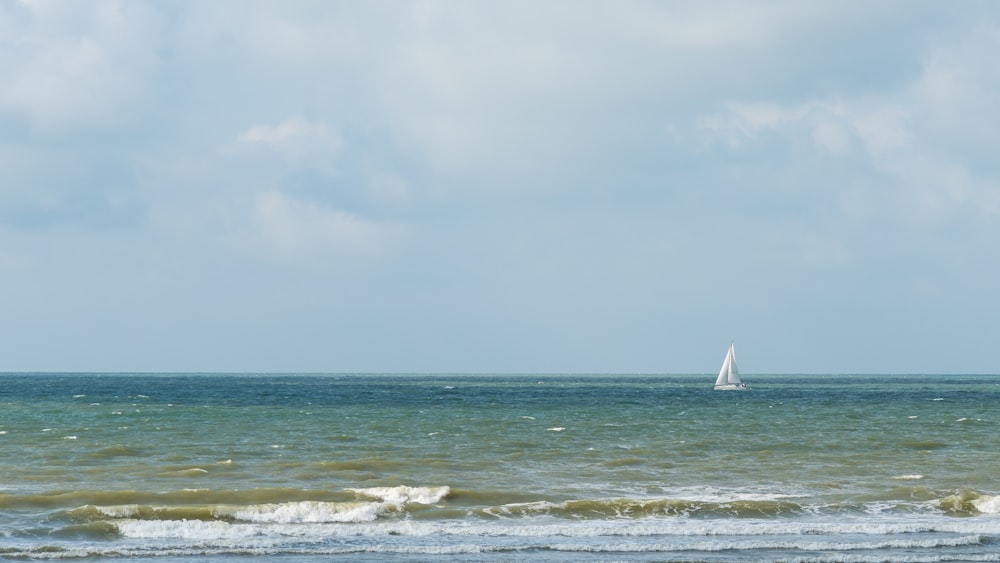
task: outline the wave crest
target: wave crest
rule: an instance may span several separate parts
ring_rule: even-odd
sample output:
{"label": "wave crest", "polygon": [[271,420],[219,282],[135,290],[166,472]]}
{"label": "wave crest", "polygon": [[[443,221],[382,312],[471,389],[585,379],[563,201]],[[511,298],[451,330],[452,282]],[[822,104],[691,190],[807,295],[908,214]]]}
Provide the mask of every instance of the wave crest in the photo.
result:
{"label": "wave crest", "polygon": [[983,494],[967,489],[963,489],[952,495],[943,498],[938,501],[938,506],[944,511],[960,515],[991,514],[1000,514],[1000,496]]}
{"label": "wave crest", "polygon": [[394,487],[352,488],[345,489],[366,498],[375,499],[385,503],[401,506],[411,503],[422,504],[435,504],[447,497],[450,493],[450,488],[446,486],[434,487],[421,487],[398,486]]}

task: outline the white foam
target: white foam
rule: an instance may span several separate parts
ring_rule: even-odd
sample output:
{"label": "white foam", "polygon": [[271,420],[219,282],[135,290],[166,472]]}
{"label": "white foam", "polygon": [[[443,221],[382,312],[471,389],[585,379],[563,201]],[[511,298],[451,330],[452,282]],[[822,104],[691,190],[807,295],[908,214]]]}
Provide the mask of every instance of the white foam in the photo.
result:
{"label": "white foam", "polygon": [[977,535],[961,536],[960,537],[919,539],[899,538],[854,542],[841,542],[830,540],[797,538],[793,539],[767,539],[751,538],[717,539],[662,543],[650,543],[616,542],[582,545],[575,543],[554,544],[546,546],[549,550],[567,552],[613,552],[646,553],[689,551],[711,552],[766,549],[773,550],[838,551],[931,548],[977,545],[982,542],[982,537]]}
{"label": "white foam", "polygon": [[979,498],[971,502],[979,512],[985,514],[1000,514],[1000,496],[983,495]]}
{"label": "white foam", "polygon": [[765,488],[751,489],[734,489],[700,486],[696,487],[683,487],[664,489],[661,497],[665,500],[678,500],[711,503],[744,502],[769,501],[798,498],[798,496],[789,491],[772,491]]}
{"label": "white foam", "polygon": [[[105,548],[89,546],[52,552],[15,549],[10,551],[13,558],[43,559],[92,558],[97,557],[145,559],[154,554],[176,558],[193,557],[200,559],[232,555],[260,557],[293,553],[310,556],[343,556],[353,554],[377,554],[391,556],[407,555],[420,556],[421,560],[456,556],[499,553],[505,558],[499,560],[519,559],[534,560],[531,552],[548,551],[562,553],[564,558],[570,553],[614,554],[615,559],[630,553],[667,553],[706,547],[705,551],[768,549],[784,549],[785,544],[740,545],[731,547],[698,544],[680,545],[669,543],[620,543],[586,544],[537,542],[527,545],[503,546],[473,542],[451,545],[420,544],[414,545],[383,545],[303,546],[291,549],[261,541],[239,541],[228,545],[224,543],[186,547],[167,545],[144,545],[140,547],[117,547]],[[848,561],[856,563],[879,562],[886,560],[885,554],[869,555],[865,553],[847,554],[841,552],[826,556],[792,559],[798,561]],[[807,544],[801,549],[839,552],[842,545],[849,549],[869,549],[869,545],[840,544],[834,542]],[[976,544],[982,538],[971,537],[930,546],[925,542],[915,542],[914,548],[958,547]],[[978,553],[963,555],[962,561],[1000,561],[997,554]],[[908,558],[905,560],[931,562],[949,560],[946,555],[920,558]],[[498,560],[487,556],[486,561]],[[904,544],[899,549],[911,547]]]}
{"label": "white foam", "polygon": [[93,508],[100,513],[113,518],[129,518],[137,516],[139,512],[138,505],[131,505],[103,506],[94,506]]}
{"label": "white foam", "polygon": [[347,490],[368,498],[378,499],[386,503],[401,506],[408,503],[427,504],[434,504],[439,502],[450,493],[450,488],[446,486],[434,487],[421,487],[398,486],[394,487],[348,488]]}
{"label": "white foam", "polygon": [[216,516],[230,515],[243,522],[288,524],[313,523],[334,523],[367,522],[375,521],[383,513],[393,508],[382,503],[362,502],[338,503],[313,501],[289,502],[288,503],[255,505],[235,510],[220,508],[215,510]]}
{"label": "white foam", "polygon": [[917,480],[924,479],[924,475],[918,474],[906,474],[904,475],[894,476],[890,479],[897,480]]}
{"label": "white foam", "polygon": [[259,526],[249,525],[235,525],[220,521],[176,520],[124,520],[115,523],[120,533],[127,538],[148,540],[159,539],[178,539],[203,541],[212,540],[216,542],[224,541],[229,543],[235,540],[242,540],[262,535],[263,531]]}
{"label": "white foam", "polygon": [[551,510],[565,507],[566,503],[556,503],[548,501],[536,501],[538,502],[511,503],[498,507],[489,507],[483,510],[483,512],[492,516],[507,516],[513,513],[516,508],[518,511],[543,513]]}
{"label": "white foam", "polygon": [[561,432],[565,430],[565,427],[550,427],[552,428],[548,428],[547,431],[557,432]]}
{"label": "white foam", "polygon": [[[128,520],[115,522],[124,537],[142,542],[142,554],[178,554],[196,548],[192,555],[225,554],[259,555],[297,553],[315,555],[362,553],[441,555],[504,552],[515,560],[519,552],[539,550],[578,553],[627,554],[692,551],[707,553],[744,550],[825,551],[838,552],[838,560],[864,561],[864,551],[944,548],[981,545],[983,538],[997,534],[1000,522],[993,518],[965,519],[908,516],[901,518],[866,518],[854,520],[784,521],[765,519],[728,520],[723,530],[716,519],[648,518],[637,520],[600,520],[560,521],[545,517],[475,521],[420,521],[391,519],[360,523],[310,523],[296,524],[183,520]],[[113,555],[127,554],[129,546],[117,544]]]}

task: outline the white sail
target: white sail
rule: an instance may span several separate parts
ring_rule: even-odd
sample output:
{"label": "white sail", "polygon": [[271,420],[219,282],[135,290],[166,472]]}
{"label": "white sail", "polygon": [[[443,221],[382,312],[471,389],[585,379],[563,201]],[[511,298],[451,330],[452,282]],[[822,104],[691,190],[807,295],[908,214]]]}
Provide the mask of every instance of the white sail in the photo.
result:
{"label": "white sail", "polygon": [[715,389],[739,389],[744,388],[738,370],[735,359],[734,344],[731,343],[721,369],[715,383]]}

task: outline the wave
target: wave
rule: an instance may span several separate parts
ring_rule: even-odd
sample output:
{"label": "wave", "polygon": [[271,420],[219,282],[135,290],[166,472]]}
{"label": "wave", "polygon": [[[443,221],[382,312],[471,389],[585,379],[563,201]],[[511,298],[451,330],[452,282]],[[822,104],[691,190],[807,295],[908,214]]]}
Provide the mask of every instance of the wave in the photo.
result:
{"label": "wave", "polygon": [[[188,490],[167,494],[156,495],[128,492],[55,495],[57,500],[45,495],[49,502],[66,503],[70,499],[96,501],[112,501],[133,500],[137,502],[96,502],[60,511],[55,518],[79,524],[107,520],[158,521],[199,521],[203,522],[296,524],[305,523],[357,523],[374,521],[385,515],[402,514],[408,507],[438,503],[450,493],[450,487],[420,487],[398,486],[346,490],[338,493],[297,491],[285,489],[271,489],[263,491],[210,491]],[[332,500],[294,499],[309,495],[339,497]],[[255,499],[270,498],[274,496],[286,499],[282,502],[251,502]],[[39,504],[43,499],[36,499],[27,503]]]}
{"label": "wave", "polygon": [[485,513],[494,516],[524,516],[547,515],[565,518],[616,519],[632,519],[659,516],[763,517],[805,512],[803,505],[795,502],[779,500],[736,500],[725,502],[713,502],[665,498],[663,499],[627,499],[577,500],[561,502],[550,502],[546,501],[510,504],[498,507],[484,509]]}
{"label": "wave", "polygon": [[[0,558],[61,559],[103,557],[197,556],[201,557],[302,555],[317,556],[360,554],[443,556],[474,555],[477,560],[500,561],[514,558],[541,561],[562,560],[570,554],[594,554],[639,560],[641,554],[652,554],[658,561],[665,554],[683,555],[683,559],[711,559],[713,553],[739,553],[741,557],[807,561],[885,561],[887,554],[926,549],[933,556],[915,560],[928,561],[949,560],[948,549],[971,549],[962,560],[997,560],[986,537],[980,534],[900,536],[864,538],[848,537],[820,537],[785,533],[777,536],[671,537],[648,537],[642,538],[565,535],[554,533],[536,536],[520,536],[509,539],[483,534],[476,537],[450,537],[437,534],[417,538],[383,535],[371,538],[330,535],[326,528],[285,535],[253,525],[227,525],[223,523],[146,522],[141,524],[142,531],[133,536],[137,541],[105,545],[93,544],[86,547],[48,544],[35,546],[13,545],[0,547]],[[495,558],[480,558],[495,553]]]}
{"label": "wave", "polygon": [[[941,513],[959,516],[1000,513],[1000,495],[964,489],[943,494],[922,486],[894,488],[846,500],[762,491],[732,491],[701,489],[679,490],[668,496],[628,496],[620,498],[572,499],[539,498],[526,492],[454,489],[447,486],[400,486],[334,489],[263,488],[240,490],[186,489],[164,492],[140,491],[56,491],[33,494],[20,494],[0,491],[0,510],[54,510],[57,518],[83,523],[94,519],[131,517],[161,519],[177,517],[202,520],[222,519],[232,521],[247,519],[254,521],[270,518],[277,522],[348,521],[370,521],[383,515],[403,512],[418,513],[432,519],[463,514],[479,515],[484,518],[544,516],[579,519],[633,519],[649,517],[689,517],[746,518],[804,514],[822,514]],[[922,480],[919,475],[900,475],[893,479],[907,481]]]}
{"label": "wave", "polygon": [[885,494],[856,499],[849,502],[763,493],[732,493],[701,491],[678,497],[654,497],[587,499],[538,499],[525,492],[516,494],[471,490],[453,490],[447,486],[393,486],[386,487],[350,488],[338,490],[274,488],[243,490],[218,490],[188,489],[162,493],[131,491],[78,491],[28,495],[0,494],[0,508],[11,510],[54,509],[52,520],[78,524],[111,519],[166,520],[184,520],[291,524],[296,523],[371,522],[381,518],[405,516],[433,520],[472,517],[484,519],[545,517],[578,520],[633,520],[662,517],[736,519],[815,515],[939,514],[961,516],[1000,514],[1000,496],[965,490],[939,496],[922,487],[893,489]]}
{"label": "wave", "polygon": [[958,515],[968,515],[987,514],[989,515],[1000,514],[1000,495],[992,495],[979,493],[975,491],[964,489],[938,500],[938,506],[947,512]]}
{"label": "wave", "polygon": [[615,554],[630,560],[630,554],[671,553],[698,560],[700,554],[735,551],[764,560],[792,559],[787,553],[829,553],[833,560],[864,560],[870,554],[896,553],[900,550],[970,550],[977,553],[994,548],[1000,535],[1000,519],[989,517],[957,517],[1000,514],[1000,497],[966,490],[931,500],[864,500],[854,504],[819,504],[813,499],[765,491],[729,491],[693,488],[685,497],[532,500],[528,494],[494,496],[486,491],[454,490],[447,486],[394,486],[306,491],[271,489],[248,491],[185,490],[167,494],[135,493],[89,493],[91,499],[145,499],[145,502],[86,505],[50,512],[46,528],[20,536],[49,546],[49,551],[38,551],[38,545],[0,546],[0,558],[83,558],[70,548],[84,542],[91,547],[86,556],[196,555],[201,556],[254,555],[419,554],[425,556],[497,553],[520,559],[525,554],[550,553],[549,561],[575,553]]}
{"label": "wave", "polygon": [[394,487],[350,488],[345,490],[352,491],[364,497],[377,499],[389,504],[400,505],[409,503],[432,504],[439,502],[451,493],[448,486],[429,487],[394,486]]}
{"label": "wave", "polygon": [[838,538],[849,538],[859,544],[941,535],[947,538],[962,536],[995,537],[1000,531],[1000,524],[993,520],[967,519],[871,519],[851,521],[768,519],[731,520],[650,518],[628,521],[601,520],[579,521],[555,521],[542,517],[502,521],[470,520],[425,521],[404,518],[368,521],[339,521],[327,517],[308,522],[302,520],[282,522],[280,518],[265,518],[258,522],[242,521],[180,519],[122,519],[67,528],[58,535],[78,534],[137,540],[178,539],[218,542],[235,539],[287,542],[287,537],[312,541],[318,538],[414,538],[429,537],[450,543],[462,538],[489,538],[492,543],[521,542],[533,538],[573,538],[579,540],[621,541],[630,538],[643,538],[643,542],[668,536],[675,542],[703,541],[706,546],[729,542],[751,543],[758,546],[766,542],[773,546],[778,540],[804,546],[806,542],[834,541]]}

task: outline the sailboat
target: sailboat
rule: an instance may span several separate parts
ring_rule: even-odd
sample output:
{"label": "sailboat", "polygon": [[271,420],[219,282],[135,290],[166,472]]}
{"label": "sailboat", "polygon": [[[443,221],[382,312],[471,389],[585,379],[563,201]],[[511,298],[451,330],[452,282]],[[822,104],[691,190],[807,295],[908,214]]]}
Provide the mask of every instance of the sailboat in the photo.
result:
{"label": "sailboat", "polygon": [[746,388],[746,384],[742,383],[735,360],[734,344],[731,343],[721,369],[715,383],[714,390],[741,390]]}

